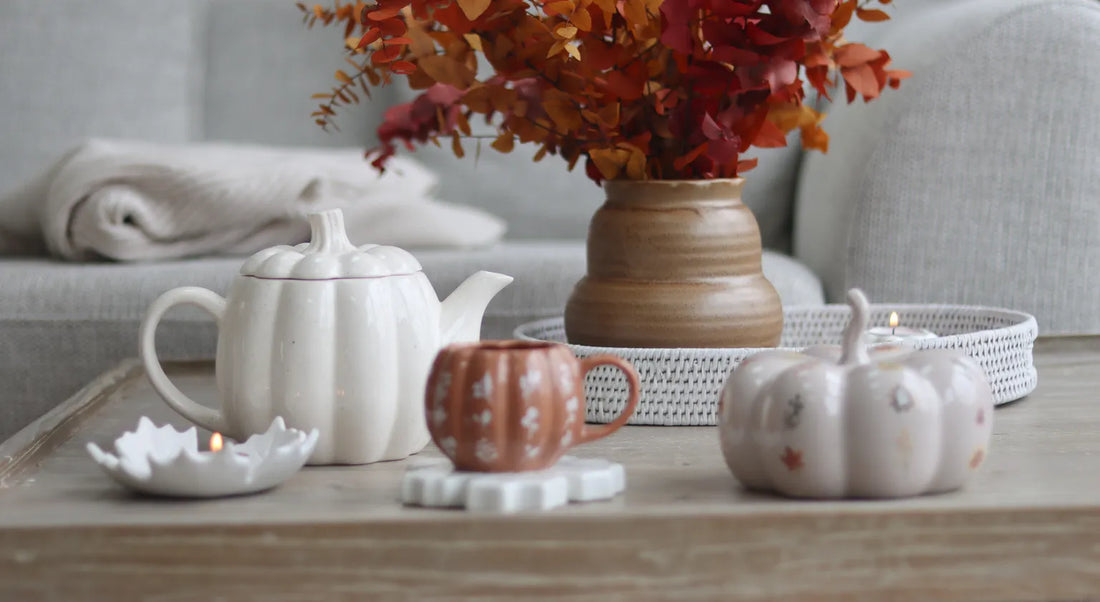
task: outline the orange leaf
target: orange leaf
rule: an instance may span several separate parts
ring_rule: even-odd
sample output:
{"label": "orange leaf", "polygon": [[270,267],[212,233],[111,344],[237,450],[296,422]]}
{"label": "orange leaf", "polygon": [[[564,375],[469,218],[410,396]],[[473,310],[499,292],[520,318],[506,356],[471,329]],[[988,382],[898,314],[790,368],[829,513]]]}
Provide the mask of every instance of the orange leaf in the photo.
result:
{"label": "orange leaf", "polygon": [[860,43],[849,43],[837,48],[835,54],[837,64],[842,67],[850,67],[867,63],[872,62],[881,58],[882,51],[872,49]]}
{"label": "orange leaf", "polygon": [[576,106],[568,95],[554,89],[549,89],[544,93],[543,108],[554,123],[562,132],[571,132],[580,128],[582,124],[582,117]]}
{"label": "orange leaf", "polygon": [[335,78],[341,82],[345,84],[349,84],[354,83],[352,79],[347,73],[342,70],[337,70],[335,73]]}
{"label": "orange leaf", "polygon": [[571,15],[570,20],[579,30],[587,32],[592,30],[592,20],[591,15],[585,7],[581,7]]}
{"label": "orange leaf", "polygon": [[630,158],[630,152],[623,149],[613,148],[615,149],[592,149],[588,154],[591,159],[605,179],[610,180],[615,179],[626,165]]}
{"label": "orange leaf", "polygon": [[467,118],[464,112],[456,112],[456,125],[461,133],[467,136],[471,136],[471,129]]}
{"label": "orange leaf", "polygon": [[514,147],[514,137],[512,133],[506,132],[498,136],[490,146],[501,153],[508,153],[512,151]]}
{"label": "orange leaf", "polygon": [[459,135],[455,133],[452,138],[452,150],[454,154],[457,158],[462,158],[466,155],[462,147]]}
{"label": "orange leaf", "polygon": [[600,109],[597,114],[599,121],[608,128],[614,128],[619,125],[620,115],[620,103],[611,103]]}
{"label": "orange leaf", "polygon": [[564,39],[570,39],[574,38],[578,31],[577,27],[572,25],[560,24],[555,28],[554,33],[557,37]]}
{"label": "orange leaf", "polygon": [[856,16],[863,21],[872,22],[878,22],[890,20],[890,16],[884,11],[877,9],[856,9]]}
{"label": "orange leaf", "polygon": [[857,6],[857,0],[845,0],[836,8],[831,17],[831,24],[834,31],[843,29],[849,24]]}
{"label": "orange leaf", "polygon": [[492,91],[490,87],[483,85],[468,89],[463,96],[462,103],[471,110],[477,113],[487,114],[493,110],[493,106],[491,100]]}
{"label": "orange leaf", "polygon": [[626,174],[628,178],[635,180],[640,180],[645,179],[646,156],[640,149],[628,144],[629,152],[629,157],[626,166]]}
{"label": "orange leaf", "polygon": [[492,0],[457,0],[457,2],[462,11],[471,22],[479,17],[488,9],[491,4]]}
{"label": "orange leaf", "polygon": [[463,37],[469,46],[474,50],[484,52],[482,40],[480,36],[476,34],[470,33],[466,33]]}
{"label": "orange leaf", "polygon": [[801,128],[801,135],[802,147],[806,149],[815,149],[824,152],[828,152],[829,137],[826,131],[816,125]]}
{"label": "orange leaf", "polygon": [[450,85],[463,91],[476,81],[475,75],[465,64],[445,55],[432,55],[419,58],[418,63],[421,70],[438,83]]}
{"label": "orange leaf", "polygon": [[546,13],[551,16],[565,14],[569,14],[573,12],[575,6],[573,2],[569,0],[557,0],[545,4],[543,8]]}
{"label": "orange leaf", "polygon": [[877,98],[881,89],[874,69],[870,65],[862,64],[854,67],[850,67],[842,69],[842,75],[846,83],[856,92],[864,96],[865,100]]}

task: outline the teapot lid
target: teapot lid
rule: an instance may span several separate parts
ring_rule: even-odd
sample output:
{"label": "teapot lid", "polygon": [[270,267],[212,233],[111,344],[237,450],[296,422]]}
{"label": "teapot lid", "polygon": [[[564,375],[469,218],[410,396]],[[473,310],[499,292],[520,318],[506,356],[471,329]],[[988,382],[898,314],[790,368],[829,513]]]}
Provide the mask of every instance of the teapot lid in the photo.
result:
{"label": "teapot lid", "polygon": [[272,279],[324,280],[346,278],[372,278],[415,273],[421,271],[421,265],[411,254],[397,247],[371,244],[356,247],[349,240],[345,231],[342,210],[335,209],[310,214],[311,241],[294,246],[282,245],[262,250],[254,254],[245,262],[240,271],[241,275]]}

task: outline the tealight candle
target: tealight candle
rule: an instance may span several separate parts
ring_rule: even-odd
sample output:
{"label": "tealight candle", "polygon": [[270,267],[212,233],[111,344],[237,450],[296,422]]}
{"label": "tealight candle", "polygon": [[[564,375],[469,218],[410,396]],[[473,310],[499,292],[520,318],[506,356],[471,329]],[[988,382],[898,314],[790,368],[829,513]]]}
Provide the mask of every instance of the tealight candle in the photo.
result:
{"label": "tealight candle", "polygon": [[192,427],[185,432],[177,432],[169,424],[158,428],[147,417],[142,417],[135,431],[125,433],[114,442],[114,454],[102,450],[93,443],[88,443],[87,450],[94,460],[118,483],[144,493],[163,496],[205,498],[259,492],[276,486],[301,469],[317,443],[319,433],[315,428],[309,433],[286,427],[282,417],[277,417],[265,433],[254,435],[240,445],[223,439],[219,432],[211,436],[209,452],[198,450],[196,429]]}
{"label": "tealight candle", "polygon": [[889,321],[890,327],[875,327],[866,331],[865,335],[866,343],[870,345],[889,344],[904,344],[923,339],[936,338],[936,334],[926,329],[921,329],[899,326],[899,318],[897,312],[891,312]]}

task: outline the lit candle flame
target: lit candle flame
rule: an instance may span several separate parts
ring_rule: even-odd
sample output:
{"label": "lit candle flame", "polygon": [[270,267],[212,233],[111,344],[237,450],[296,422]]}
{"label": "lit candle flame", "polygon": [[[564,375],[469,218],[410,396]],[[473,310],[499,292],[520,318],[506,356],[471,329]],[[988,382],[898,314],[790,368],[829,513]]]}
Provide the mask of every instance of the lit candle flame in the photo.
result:
{"label": "lit candle flame", "polygon": [[209,447],[212,452],[217,452],[221,450],[223,446],[223,440],[222,436],[219,432],[215,432],[211,435]]}
{"label": "lit candle flame", "polygon": [[898,326],[899,322],[899,317],[897,312],[891,312],[889,319],[889,325],[891,328],[891,333],[894,334],[894,330]]}

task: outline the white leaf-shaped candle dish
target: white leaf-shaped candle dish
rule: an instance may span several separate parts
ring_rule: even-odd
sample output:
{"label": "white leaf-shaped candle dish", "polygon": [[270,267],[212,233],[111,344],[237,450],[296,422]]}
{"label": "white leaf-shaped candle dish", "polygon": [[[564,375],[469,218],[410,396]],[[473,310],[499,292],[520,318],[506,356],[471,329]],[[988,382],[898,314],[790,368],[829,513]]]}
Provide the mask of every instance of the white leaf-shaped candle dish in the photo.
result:
{"label": "white leaf-shaped candle dish", "polygon": [[318,432],[315,428],[308,434],[295,429],[288,429],[281,417],[277,417],[266,432],[252,436],[240,445],[227,440],[220,451],[199,451],[195,426],[181,433],[169,425],[157,427],[147,417],[141,417],[136,430],[126,432],[114,442],[114,454],[102,450],[96,444],[89,442],[86,447],[93,460],[119,484],[143,493],[162,496],[208,498],[253,493],[272,488],[286,480],[303,466],[317,444]]}

